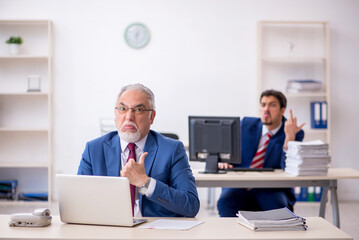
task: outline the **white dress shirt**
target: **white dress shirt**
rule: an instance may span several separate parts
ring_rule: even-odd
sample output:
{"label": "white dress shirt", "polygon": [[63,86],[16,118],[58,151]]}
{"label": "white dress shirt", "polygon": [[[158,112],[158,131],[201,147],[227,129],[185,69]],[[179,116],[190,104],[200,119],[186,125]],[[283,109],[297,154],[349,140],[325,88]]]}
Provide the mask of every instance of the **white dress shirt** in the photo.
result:
{"label": "white dress shirt", "polygon": [[278,127],[274,129],[269,131],[267,128],[267,126],[263,124],[262,129],[262,133],[259,144],[257,145],[260,146],[261,146],[262,142],[263,142],[267,139],[266,138],[267,133],[270,133],[271,136],[273,136],[278,132],[281,127],[283,123],[282,121]]}
{"label": "white dress shirt", "polygon": [[[127,142],[121,139],[120,141],[121,143],[121,168],[122,170],[127,161],[129,154],[129,150],[127,146],[129,142]],[[146,136],[137,142],[135,142],[136,146],[135,150],[136,156],[136,162],[139,162],[140,156],[143,154],[145,145],[147,138],[147,134]],[[142,217],[141,210],[139,204],[139,194],[136,187],[135,201],[134,212],[134,217]],[[150,183],[148,188],[145,194],[148,197],[150,197],[155,189],[156,183],[155,179],[151,178],[150,179]]]}

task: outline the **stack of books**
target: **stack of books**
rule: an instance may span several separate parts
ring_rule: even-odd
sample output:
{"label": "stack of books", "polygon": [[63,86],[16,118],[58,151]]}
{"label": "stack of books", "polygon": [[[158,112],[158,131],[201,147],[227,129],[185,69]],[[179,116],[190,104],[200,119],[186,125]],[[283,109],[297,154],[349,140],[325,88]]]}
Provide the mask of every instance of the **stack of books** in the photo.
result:
{"label": "stack of books", "polygon": [[288,80],[287,85],[287,92],[289,93],[293,93],[312,92],[318,92],[322,90],[322,83],[321,81],[306,79],[302,80]]}
{"label": "stack of books", "polygon": [[306,219],[303,218],[296,215],[291,211],[287,207],[283,208],[265,211],[238,211],[237,215],[238,217],[237,222],[246,227],[252,230],[257,231],[283,231],[302,230],[307,230],[308,226],[306,224]]}
{"label": "stack of books", "polygon": [[285,168],[285,172],[291,175],[298,176],[310,176],[308,175],[317,176],[322,176],[327,175],[328,169],[330,165],[331,159],[329,155],[329,145],[324,143],[318,139],[314,141],[306,142],[302,142],[292,141],[288,142],[288,149],[286,155]]}
{"label": "stack of books", "polygon": [[17,180],[4,180],[0,181],[0,199],[7,200],[15,200],[16,196],[16,194]]}

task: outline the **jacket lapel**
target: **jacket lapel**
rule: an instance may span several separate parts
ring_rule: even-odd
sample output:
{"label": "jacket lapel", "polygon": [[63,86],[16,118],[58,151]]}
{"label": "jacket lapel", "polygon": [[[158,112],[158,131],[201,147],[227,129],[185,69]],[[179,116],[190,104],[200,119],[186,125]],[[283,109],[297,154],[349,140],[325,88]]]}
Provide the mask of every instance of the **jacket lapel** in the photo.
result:
{"label": "jacket lapel", "polygon": [[[147,176],[151,177],[150,176],[150,172],[154,163],[155,158],[157,154],[158,146],[157,142],[154,136],[152,135],[154,134],[151,130],[148,135],[144,149],[144,152],[148,152],[148,154],[146,158],[145,159],[145,168]],[[141,194],[139,194],[139,202],[141,210],[142,216],[144,213],[144,209],[142,204],[143,202],[143,195]]]}
{"label": "jacket lapel", "polygon": [[279,135],[280,132],[284,132],[284,130],[285,120],[286,120],[283,116],[282,121],[282,125],[278,131],[274,136],[272,136],[268,144],[265,155],[265,161],[264,159],[265,163],[268,156],[269,156],[273,147],[274,145],[275,147],[276,142],[279,141],[280,137],[279,138],[280,133]]}
{"label": "jacket lapel", "polygon": [[250,144],[252,145],[254,149],[253,150],[253,155],[252,159],[256,153],[257,152],[259,143],[261,138],[262,132],[262,126],[263,126],[262,122],[258,122],[260,123],[255,127],[257,128],[254,128],[253,133],[252,133],[254,137],[253,139],[255,144]]}
{"label": "jacket lapel", "polygon": [[116,134],[112,139],[107,142],[103,143],[104,150],[105,164],[106,164],[107,176],[120,176],[121,164],[121,153],[120,140],[118,135]]}
{"label": "jacket lapel", "polygon": [[156,155],[157,155],[158,145],[154,136],[153,135],[153,134],[150,130],[150,134],[149,132],[144,149],[144,152],[148,152],[148,154],[145,160],[145,167],[146,173],[149,177],[149,174],[153,165]]}

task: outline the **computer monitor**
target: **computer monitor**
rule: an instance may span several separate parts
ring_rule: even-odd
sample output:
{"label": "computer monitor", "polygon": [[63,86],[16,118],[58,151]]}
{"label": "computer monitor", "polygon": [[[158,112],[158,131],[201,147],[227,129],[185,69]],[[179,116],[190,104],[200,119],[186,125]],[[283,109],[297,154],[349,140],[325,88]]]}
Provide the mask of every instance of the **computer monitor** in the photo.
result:
{"label": "computer monitor", "polygon": [[225,162],[233,164],[237,164],[241,163],[240,121],[240,117],[227,117],[189,116],[189,153],[191,161],[206,161],[205,171],[202,173],[221,173],[218,170],[218,162]]}

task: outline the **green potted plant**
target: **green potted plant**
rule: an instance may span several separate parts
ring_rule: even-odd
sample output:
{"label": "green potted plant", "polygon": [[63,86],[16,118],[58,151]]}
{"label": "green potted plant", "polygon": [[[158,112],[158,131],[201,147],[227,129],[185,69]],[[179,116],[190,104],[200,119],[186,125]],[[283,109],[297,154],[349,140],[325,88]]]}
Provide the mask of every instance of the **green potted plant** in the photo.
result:
{"label": "green potted plant", "polygon": [[23,42],[22,38],[20,36],[14,37],[16,36],[12,36],[6,41],[7,45],[8,43],[10,48],[10,53],[11,55],[15,55],[19,53],[19,47]]}

